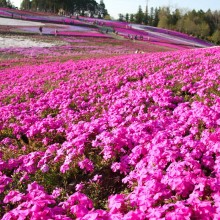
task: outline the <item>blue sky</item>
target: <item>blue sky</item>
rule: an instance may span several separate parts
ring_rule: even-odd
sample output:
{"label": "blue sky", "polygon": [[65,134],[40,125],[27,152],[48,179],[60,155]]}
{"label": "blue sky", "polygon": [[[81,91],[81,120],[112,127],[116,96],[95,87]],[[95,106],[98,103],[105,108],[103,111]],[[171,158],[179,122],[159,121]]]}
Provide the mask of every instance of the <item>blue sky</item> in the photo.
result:
{"label": "blue sky", "polygon": [[[117,18],[119,13],[125,14],[128,13],[136,13],[138,9],[139,5],[141,5],[143,10],[145,9],[147,2],[148,1],[149,8],[150,7],[170,6],[173,9],[178,8],[191,9],[189,10],[194,9],[198,10],[201,9],[205,11],[206,11],[210,8],[212,10],[220,10],[220,2],[219,0],[104,0],[107,9],[111,16],[115,18]],[[22,0],[11,0],[18,8]],[[98,2],[101,0],[95,0]]]}
{"label": "blue sky", "polygon": [[[220,10],[220,1],[218,0],[148,0],[148,6],[151,7],[169,6],[174,9],[176,8],[193,9],[199,10],[200,9],[206,11],[210,8],[212,10]],[[147,3],[147,0],[104,0],[107,9],[111,16],[116,17],[117,17],[119,13],[125,14],[126,13],[136,13],[138,9],[139,5],[141,5],[144,11]]]}

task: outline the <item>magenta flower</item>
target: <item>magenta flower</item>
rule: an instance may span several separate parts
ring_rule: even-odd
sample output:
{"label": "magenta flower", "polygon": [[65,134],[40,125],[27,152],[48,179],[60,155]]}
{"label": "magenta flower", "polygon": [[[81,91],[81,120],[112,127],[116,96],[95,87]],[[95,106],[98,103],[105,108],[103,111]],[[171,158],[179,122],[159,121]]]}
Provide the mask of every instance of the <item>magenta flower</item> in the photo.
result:
{"label": "magenta flower", "polygon": [[15,203],[20,201],[24,198],[25,198],[24,194],[21,193],[17,191],[10,191],[5,197],[3,201],[5,203],[10,203],[8,202]]}

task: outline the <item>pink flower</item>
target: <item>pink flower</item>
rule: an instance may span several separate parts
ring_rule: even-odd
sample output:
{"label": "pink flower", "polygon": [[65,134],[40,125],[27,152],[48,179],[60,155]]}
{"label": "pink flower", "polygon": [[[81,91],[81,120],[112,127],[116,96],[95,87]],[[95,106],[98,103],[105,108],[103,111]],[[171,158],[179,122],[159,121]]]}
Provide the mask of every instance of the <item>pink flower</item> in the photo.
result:
{"label": "pink flower", "polygon": [[69,164],[64,164],[60,167],[60,171],[63,173],[65,173],[68,169],[69,171]]}
{"label": "pink flower", "polygon": [[44,173],[49,171],[49,166],[46,164],[45,164],[41,167],[41,171],[44,172]]}
{"label": "pink flower", "polygon": [[109,197],[108,202],[108,206],[110,210],[110,213],[114,213],[112,214],[119,212],[120,212],[120,210],[123,206],[125,202],[124,195],[118,194],[114,195],[113,195]]}
{"label": "pink flower", "polygon": [[52,193],[52,197],[55,198],[59,197],[61,194],[61,189],[59,188],[55,188],[57,189],[54,189]]}
{"label": "pink flower", "polygon": [[86,158],[86,159],[83,160],[78,163],[79,167],[82,169],[84,169],[89,172],[93,171],[94,167],[93,162],[92,164],[92,160],[91,162],[90,160]]}
{"label": "pink flower", "polygon": [[82,183],[80,183],[75,186],[76,191],[80,191],[84,188],[84,184]]}
{"label": "pink flower", "polygon": [[10,191],[5,197],[3,201],[5,203],[10,203],[8,202],[15,203],[21,201],[24,197],[25,199],[24,195],[25,194],[23,194],[18,191]]}
{"label": "pink flower", "polygon": [[97,174],[93,177],[92,181],[95,182],[99,182],[101,180],[102,176],[103,175],[99,175]]}

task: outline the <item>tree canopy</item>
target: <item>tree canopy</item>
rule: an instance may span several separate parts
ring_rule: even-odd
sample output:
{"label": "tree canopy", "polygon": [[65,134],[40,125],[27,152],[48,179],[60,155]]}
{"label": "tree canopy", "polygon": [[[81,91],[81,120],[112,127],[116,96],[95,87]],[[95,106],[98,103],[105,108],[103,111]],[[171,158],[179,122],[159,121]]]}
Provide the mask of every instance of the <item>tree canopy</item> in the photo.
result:
{"label": "tree canopy", "polygon": [[7,7],[12,8],[12,4],[10,0],[0,0],[0,7]]}
{"label": "tree canopy", "polygon": [[100,0],[100,3],[98,3],[94,0],[31,0],[23,0],[21,4],[21,9],[38,11],[42,11],[58,13],[60,9],[64,10],[66,14],[78,14],[84,16],[84,15],[88,15],[92,17],[94,16],[98,16],[100,18],[104,18],[108,13],[107,9],[105,7],[103,0]]}
{"label": "tree canopy", "polygon": [[181,9],[172,10],[168,7],[163,7],[155,8],[151,7],[149,11],[148,5],[143,13],[141,6],[139,6],[136,14],[120,14],[119,20],[124,21],[135,23],[148,25],[167,29],[174,30],[181,32],[214,42],[215,43],[220,43],[220,10],[213,11],[209,10],[205,12],[202,10],[197,10],[185,11]]}

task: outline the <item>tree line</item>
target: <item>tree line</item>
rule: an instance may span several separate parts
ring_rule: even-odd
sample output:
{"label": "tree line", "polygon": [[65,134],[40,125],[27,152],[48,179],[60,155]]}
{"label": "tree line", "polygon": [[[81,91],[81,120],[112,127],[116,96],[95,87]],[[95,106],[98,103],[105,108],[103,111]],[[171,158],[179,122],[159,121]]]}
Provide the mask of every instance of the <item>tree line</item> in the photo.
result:
{"label": "tree line", "polygon": [[[23,10],[30,10],[35,11],[50,12],[57,13],[62,9],[65,13],[67,15],[71,14],[75,14],[83,16],[87,15],[88,16],[93,17],[95,16],[99,18],[109,18],[109,15],[103,0],[100,0],[100,3],[98,3],[94,0],[22,0],[20,8]],[[16,8],[13,5],[10,0],[0,0],[0,7]]]}
{"label": "tree line", "polygon": [[12,8],[13,6],[13,5],[10,0],[0,0],[0,7],[5,7]]}
{"label": "tree line", "polygon": [[119,21],[125,21],[133,23],[143,24],[162,28],[174,30],[188,34],[203,39],[211,41],[217,44],[220,44],[220,11],[216,10],[214,11],[208,10],[205,12],[202,10],[197,10],[185,11],[182,9],[178,9],[171,11],[169,7],[163,7],[155,8],[151,7],[149,11],[147,6],[144,12],[141,7],[140,5],[136,14],[119,14]]}
{"label": "tree line", "polygon": [[87,15],[91,17],[96,16],[100,18],[103,18],[108,15],[108,12],[103,1],[104,0],[100,0],[100,3],[98,3],[94,0],[31,0],[23,0],[21,4],[21,9],[27,10],[42,11],[57,13],[58,13],[61,8],[65,13],[66,14],[77,14],[83,16]]}
{"label": "tree line", "polygon": [[[146,7],[144,12],[140,6],[139,6],[137,13],[131,14],[126,13],[125,15],[119,13],[119,20],[133,23],[142,24],[168,29],[175,30],[181,32],[207,40],[211,41],[217,44],[220,44],[220,11],[216,10],[214,11],[208,10],[205,12],[202,10],[197,10],[185,11],[182,9],[170,10],[169,7],[150,8]],[[84,16],[85,15],[92,17],[105,18],[110,18],[110,17],[103,1],[104,0],[100,0],[100,3],[98,3],[94,0],[23,0],[21,4],[21,9],[28,10],[50,12],[58,13],[61,8],[66,14],[75,14]],[[0,7],[14,7],[10,0],[0,0]]]}

